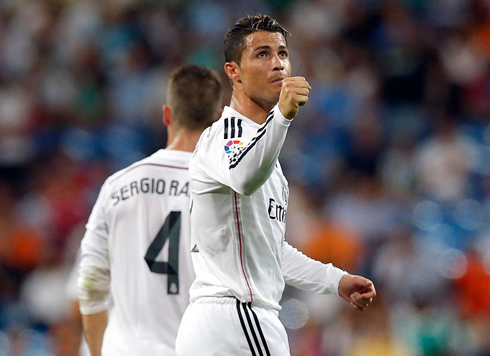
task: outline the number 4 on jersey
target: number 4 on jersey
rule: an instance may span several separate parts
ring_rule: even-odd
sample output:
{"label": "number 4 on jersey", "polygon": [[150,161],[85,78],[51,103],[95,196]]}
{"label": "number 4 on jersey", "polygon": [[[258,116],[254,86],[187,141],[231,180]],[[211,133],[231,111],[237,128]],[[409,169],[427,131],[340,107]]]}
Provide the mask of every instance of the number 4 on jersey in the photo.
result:
{"label": "number 4 on jersey", "polygon": [[[178,274],[179,254],[181,219],[181,212],[172,211],[167,217],[163,225],[149,247],[144,258],[151,272],[168,275],[168,279],[167,290],[168,294],[179,294],[179,279]],[[168,262],[164,262],[156,261],[156,258],[164,246],[167,240],[169,240],[169,247]]]}

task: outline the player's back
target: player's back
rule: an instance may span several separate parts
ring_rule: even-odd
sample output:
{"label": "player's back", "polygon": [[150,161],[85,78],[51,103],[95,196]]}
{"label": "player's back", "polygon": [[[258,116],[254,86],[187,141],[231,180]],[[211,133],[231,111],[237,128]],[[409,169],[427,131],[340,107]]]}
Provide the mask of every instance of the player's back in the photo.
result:
{"label": "player's back", "polygon": [[194,277],[190,256],[189,188],[188,167],[191,153],[179,151],[160,150],[151,156],[130,166],[108,178],[103,188],[105,196],[102,204],[107,225],[111,280],[110,292],[114,303],[109,318],[109,323],[104,336],[103,355],[172,355],[179,324],[189,300],[188,289]]}

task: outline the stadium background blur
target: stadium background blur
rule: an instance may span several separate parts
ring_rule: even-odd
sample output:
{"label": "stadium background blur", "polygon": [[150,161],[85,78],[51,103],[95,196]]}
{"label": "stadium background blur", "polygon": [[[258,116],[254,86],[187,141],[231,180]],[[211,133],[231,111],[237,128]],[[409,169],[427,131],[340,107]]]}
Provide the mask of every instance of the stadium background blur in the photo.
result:
{"label": "stadium background blur", "polygon": [[[294,74],[305,76],[313,87],[308,105],[301,109],[290,130],[281,158],[291,189],[287,239],[310,256],[373,279],[380,296],[365,313],[356,313],[337,297],[313,295],[286,288],[281,318],[288,329],[293,356],[490,355],[490,0],[366,0],[132,1],[0,0],[0,355],[76,355],[81,329],[66,292],[67,282],[88,215],[105,177],[165,145],[166,136],[161,117],[169,71],[186,62],[215,68],[223,75],[222,43],[227,27],[244,14],[268,13],[279,20],[293,35],[289,39]],[[228,91],[223,104],[229,103],[230,86]]]}

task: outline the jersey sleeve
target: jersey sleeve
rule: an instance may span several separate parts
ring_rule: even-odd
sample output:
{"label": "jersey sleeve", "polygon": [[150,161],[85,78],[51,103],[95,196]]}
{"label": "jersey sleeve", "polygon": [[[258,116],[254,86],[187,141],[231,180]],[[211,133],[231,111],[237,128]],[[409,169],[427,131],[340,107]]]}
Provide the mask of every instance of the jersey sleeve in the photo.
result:
{"label": "jersey sleeve", "polygon": [[336,267],[332,263],[324,264],[308,257],[283,240],[282,253],[282,274],[287,284],[303,290],[323,294],[333,294],[338,295],[338,290],[340,279],[348,272]]}
{"label": "jersey sleeve", "polygon": [[277,104],[268,115],[266,121],[256,131],[249,129],[243,129],[243,136],[240,140],[226,139],[228,127],[224,119],[224,126],[208,140],[204,139],[198,146],[198,157],[200,169],[208,176],[220,184],[228,186],[238,193],[248,196],[252,194],[265,183],[272,173],[285,140],[291,120],[286,119],[281,113]]}
{"label": "jersey sleeve", "polygon": [[104,210],[104,203],[107,196],[107,181],[101,189],[99,196],[94,206],[86,226],[86,231],[81,243],[81,250],[78,283],[78,295],[81,314],[86,315],[95,314],[107,309],[110,284],[110,265],[108,247],[108,239],[109,235],[108,226]]}
{"label": "jersey sleeve", "polygon": [[78,286],[77,284],[79,272],[80,258],[80,250],[78,250],[77,253],[76,260],[74,263],[67,281],[65,290],[67,298],[70,301],[77,301],[78,299]]}

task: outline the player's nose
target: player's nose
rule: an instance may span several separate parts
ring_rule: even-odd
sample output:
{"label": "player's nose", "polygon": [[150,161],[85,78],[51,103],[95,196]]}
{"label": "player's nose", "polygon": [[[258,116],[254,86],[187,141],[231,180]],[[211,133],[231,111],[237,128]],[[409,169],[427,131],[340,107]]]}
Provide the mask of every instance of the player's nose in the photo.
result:
{"label": "player's nose", "polygon": [[284,70],[284,65],[283,60],[278,56],[280,55],[274,55],[272,60],[273,70],[276,71],[280,71]]}

